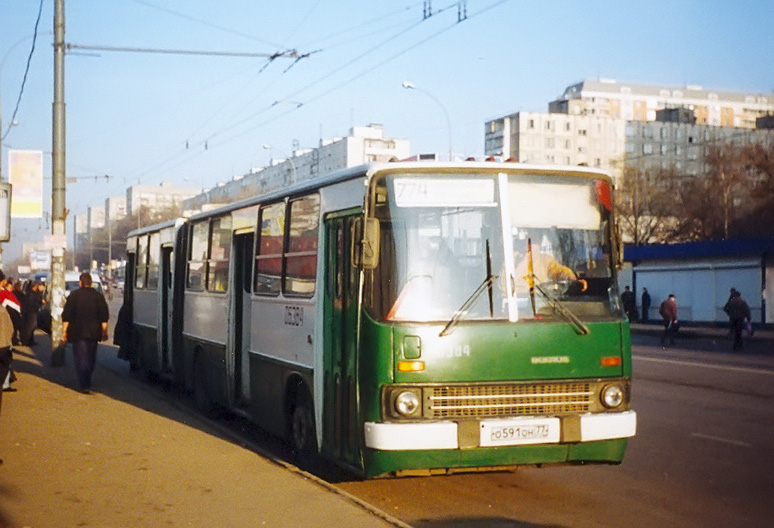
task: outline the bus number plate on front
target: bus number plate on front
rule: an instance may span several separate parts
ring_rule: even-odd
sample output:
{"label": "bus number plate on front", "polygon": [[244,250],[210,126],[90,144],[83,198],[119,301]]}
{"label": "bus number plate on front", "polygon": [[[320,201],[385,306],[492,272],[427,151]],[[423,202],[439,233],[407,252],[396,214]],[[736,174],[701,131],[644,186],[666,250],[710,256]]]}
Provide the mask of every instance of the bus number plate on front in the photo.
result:
{"label": "bus number plate on front", "polygon": [[518,418],[510,420],[484,421],[480,425],[480,446],[500,446],[559,443],[561,426],[559,418]]}

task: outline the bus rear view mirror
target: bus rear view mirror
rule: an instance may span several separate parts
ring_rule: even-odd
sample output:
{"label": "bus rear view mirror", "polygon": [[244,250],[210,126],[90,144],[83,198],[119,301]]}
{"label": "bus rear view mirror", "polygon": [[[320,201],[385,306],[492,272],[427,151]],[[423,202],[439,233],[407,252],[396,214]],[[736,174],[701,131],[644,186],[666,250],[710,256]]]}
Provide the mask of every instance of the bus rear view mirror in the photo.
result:
{"label": "bus rear view mirror", "polygon": [[364,269],[375,269],[378,263],[380,232],[380,228],[379,221],[374,218],[366,218],[364,222],[364,227],[362,247],[362,265]]}
{"label": "bus rear view mirror", "polygon": [[352,225],[351,239],[352,243],[351,255],[352,257],[352,266],[357,267],[362,266],[363,269],[374,269],[378,262],[380,231],[379,220],[372,218],[366,219],[357,219]]}

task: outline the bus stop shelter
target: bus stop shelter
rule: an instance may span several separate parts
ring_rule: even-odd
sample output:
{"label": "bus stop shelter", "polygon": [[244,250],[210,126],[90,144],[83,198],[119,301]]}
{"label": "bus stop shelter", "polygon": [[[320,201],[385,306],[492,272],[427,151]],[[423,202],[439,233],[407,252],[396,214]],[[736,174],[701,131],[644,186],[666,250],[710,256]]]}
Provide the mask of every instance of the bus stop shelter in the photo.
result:
{"label": "bus stop shelter", "polygon": [[774,309],[767,307],[774,307],[774,238],[741,239],[625,247],[624,254],[625,267],[619,281],[621,286],[630,285],[637,296],[638,313],[641,313],[641,300],[642,288],[647,288],[652,300],[648,319],[659,319],[658,306],[670,294],[675,294],[678,303],[680,320],[686,322],[709,323],[724,323],[729,320],[723,309],[728,300],[731,287],[737,289],[750,306],[753,324],[774,324]]}

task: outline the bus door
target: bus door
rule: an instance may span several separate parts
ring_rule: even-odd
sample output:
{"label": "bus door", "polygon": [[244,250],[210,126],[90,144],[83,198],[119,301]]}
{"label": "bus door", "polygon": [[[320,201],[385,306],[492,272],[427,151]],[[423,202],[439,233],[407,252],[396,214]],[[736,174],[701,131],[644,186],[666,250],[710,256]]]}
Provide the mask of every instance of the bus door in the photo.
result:
{"label": "bus door", "polygon": [[232,260],[234,267],[234,284],[229,288],[230,294],[230,312],[233,318],[233,322],[230,326],[229,347],[229,354],[234,354],[231,359],[233,400],[237,407],[244,406],[250,402],[249,367],[249,350],[251,335],[251,309],[250,294],[254,232],[234,235],[234,254]]}
{"label": "bus door", "polygon": [[359,466],[359,440],[360,436],[357,397],[357,339],[358,290],[359,274],[357,268],[351,265],[350,250],[351,231],[356,215],[328,217],[325,222],[325,266],[324,321],[323,329],[324,335],[323,452],[348,463]]}
{"label": "bus door", "polygon": [[170,352],[172,340],[172,324],[171,319],[173,311],[172,278],[172,263],[173,247],[161,247],[161,267],[160,288],[162,313],[160,322],[161,352],[161,361],[160,370],[162,373],[171,371],[172,367],[170,359]]}

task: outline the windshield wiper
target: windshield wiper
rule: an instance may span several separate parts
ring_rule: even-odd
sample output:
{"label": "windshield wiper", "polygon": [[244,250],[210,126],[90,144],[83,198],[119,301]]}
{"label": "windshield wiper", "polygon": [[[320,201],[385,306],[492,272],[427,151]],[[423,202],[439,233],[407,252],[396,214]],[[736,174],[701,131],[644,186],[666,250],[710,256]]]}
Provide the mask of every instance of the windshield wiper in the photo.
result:
{"label": "windshield wiper", "polygon": [[560,300],[555,298],[545,291],[540,284],[535,283],[534,287],[546,298],[547,302],[552,309],[557,312],[570,322],[576,330],[577,333],[581,335],[586,335],[590,333],[590,329],[571,311],[562,304]]}
{"label": "windshield wiper", "polygon": [[460,307],[454,314],[450,320],[439,334],[439,338],[450,334],[453,328],[468,312],[472,306],[485,290],[488,290],[489,296],[489,301],[490,317],[493,317],[494,310],[493,301],[493,285],[494,281],[498,276],[491,275],[491,257],[489,243],[488,238],[486,241],[486,276],[484,280]]}

